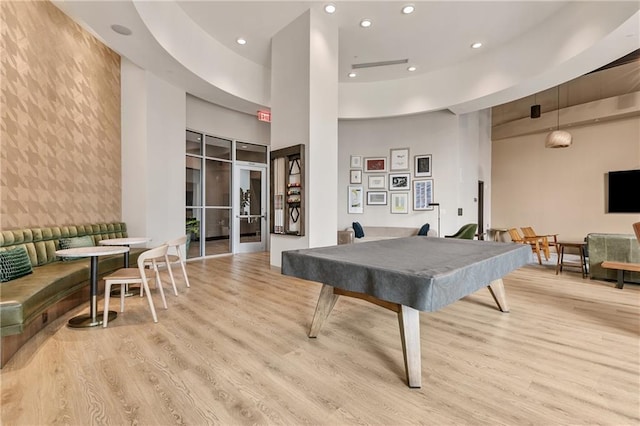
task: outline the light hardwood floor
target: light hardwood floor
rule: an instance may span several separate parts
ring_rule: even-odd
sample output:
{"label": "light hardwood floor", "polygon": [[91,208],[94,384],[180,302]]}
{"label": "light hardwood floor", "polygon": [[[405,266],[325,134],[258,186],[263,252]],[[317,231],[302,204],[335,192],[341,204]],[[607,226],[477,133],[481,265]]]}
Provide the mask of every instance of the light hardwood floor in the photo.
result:
{"label": "light hardwood floor", "polygon": [[153,324],[145,299],[133,297],[126,300],[126,310],[105,329],[69,329],[65,320],[87,308],[80,307],[52,323],[28,342],[1,372],[1,425],[88,425],[253,424],[276,425],[422,424],[509,425],[639,425],[640,419],[640,285],[625,285],[623,290],[613,288],[615,283],[582,279],[579,272],[567,272],[556,277],[552,266],[528,265],[503,278],[511,313],[499,313],[488,291],[484,289],[435,313],[421,312],[422,389],[407,388],[396,314],[359,300],[340,298],[316,340],[307,336],[321,284],[286,277],[268,265],[269,254],[259,253],[188,262],[191,289],[178,280],[179,297],[167,291],[169,309],[164,311],[153,288],[160,323]]}

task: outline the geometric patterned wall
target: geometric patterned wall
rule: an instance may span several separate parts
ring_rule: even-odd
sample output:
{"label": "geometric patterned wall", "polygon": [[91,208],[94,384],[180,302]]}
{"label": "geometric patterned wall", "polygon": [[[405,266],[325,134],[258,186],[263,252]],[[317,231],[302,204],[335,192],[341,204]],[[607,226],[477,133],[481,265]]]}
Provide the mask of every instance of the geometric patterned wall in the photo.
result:
{"label": "geometric patterned wall", "polygon": [[49,2],[35,1],[0,1],[0,86],[0,229],[121,221],[121,157],[120,56],[83,29]]}

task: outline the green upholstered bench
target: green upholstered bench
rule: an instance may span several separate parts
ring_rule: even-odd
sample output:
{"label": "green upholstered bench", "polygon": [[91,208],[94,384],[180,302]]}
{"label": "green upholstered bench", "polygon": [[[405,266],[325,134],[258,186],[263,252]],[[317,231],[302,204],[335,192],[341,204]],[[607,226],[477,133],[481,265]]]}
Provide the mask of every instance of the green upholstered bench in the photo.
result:
{"label": "green upholstered bench", "polygon": [[[601,264],[605,262],[640,263],[640,245],[634,234],[621,234],[591,233],[587,235],[587,242],[589,265],[589,272],[591,279],[614,281],[618,281],[618,271],[612,268],[606,268]],[[630,270],[624,277],[624,282],[640,284],[640,273]]]}
{"label": "green upholstered bench", "polygon": [[[127,237],[126,224],[121,222],[83,225],[58,226],[0,231],[0,252],[23,246],[28,253],[33,269],[32,273],[7,282],[0,283],[0,369],[24,343],[51,321],[82,303],[89,304],[90,263],[88,258],[63,261],[56,256],[55,251],[60,248],[59,243],[60,238],[91,236],[96,246],[103,239]],[[99,277],[123,267],[123,255],[99,257]],[[136,262],[138,255],[146,249],[132,248],[130,254],[130,262]]]}

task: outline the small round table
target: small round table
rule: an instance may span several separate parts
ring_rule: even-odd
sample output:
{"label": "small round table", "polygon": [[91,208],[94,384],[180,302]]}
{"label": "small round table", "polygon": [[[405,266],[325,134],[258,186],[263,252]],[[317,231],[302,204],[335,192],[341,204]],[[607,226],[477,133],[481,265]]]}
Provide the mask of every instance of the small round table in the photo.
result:
{"label": "small round table", "polygon": [[[69,327],[76,328],[94,327],[102,325],[103,312],[97,312],[98,274],[98,256],[125,253],[129,251],[129,247],[119,246],[110,247],[106,246],[91,246],[58,250],[55,252],[57,256],[66,257],[90,257],[90,313],[79,315],[70,319],[68,323]],[[116,311],[108,311],[109,322],[117,317]]]}
{"label": "small round table", "polygon": [[[585,278],[587,271],[586,259],[585,252],[586,242],[579,242],[557,241],[558,259],[556,267],[556,275],[561,272],[564,266],[576,267],[580,267],[582,274],[582,278]],[[564,255],[565,247],[577,248],[579,252],[580,259],[580,263],[564,261]]]}
{"label": "small round table", "polygon": [[[99,244],[105,246],[122,246],[129,247],[132,245],[148,243],[152,239],[145,237],[124,237],[120,238],[106,239],[99,241]],[[130,262],[129,255],[129,251],[124,253],[124,268],[129,268]],[[125,287],[125,297],[133,296],[134,293],[129,290],[129,286],[128,283]],[[111,293],[111,295],[116,296],[120,296],[120,289],[114,289]]]}
{"label": "small round table", "polygon": [[[120,238],[106,239],[99,241],[99,245],[110,246],[124,246],[129,247],[132,245],[148,243],[152,239],[145,237],[126,237],[124,238]],[[124,267],[127,268],[129,267],[129,250],[124,255]]]}

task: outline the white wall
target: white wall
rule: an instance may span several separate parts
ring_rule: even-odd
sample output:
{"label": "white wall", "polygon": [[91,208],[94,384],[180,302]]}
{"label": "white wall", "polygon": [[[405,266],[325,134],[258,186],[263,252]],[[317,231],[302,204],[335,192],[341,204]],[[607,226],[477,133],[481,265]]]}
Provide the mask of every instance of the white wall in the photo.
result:
{"label": "white wall", "polygon": [[270,124],[265,122],[258,121],[256,115],[251,115],[228,109],[213,104],[196,97],[187,94],[186,103],[186,119],[187,127],[197,131],[201,131],[213,136],[239,140],[245,142],[267,145],[270,145]]}
{"label": "white wall", "polygon": [[122,137],[122,165],[123,187],[123,219],[128,225],[129,236],[147,236],[153,240],[147,246],[152,247],[184,234],[185,204],[185,125],[186,97],[185,92],[169,84],[150,73],[142,70],[123,59],[122,72],[122,106],[123,114]]}
{"label": "white wall", "polygon": [[121,63],[121,150],[122,162],[121,166],[122,182],[122,219],[127,225],[129,236],[145,236],[147,232],[147,205],[144,201],[146,197],[148,181],[146,178],[148,166],[147,157],[147,143],[140,143],[147,140],[146,112],[147,98],[145,81],[146,77],[146,71],[142,70],[122,56]]}
{"label": "white wall", "polygon": [[[589,233],[595,232],[633,234],[631,223],[640,221],[640,214],[605,214],[604,176],[608,171],[640,168],[640,116],[626,119],[596,123],[567,129],[573,134],[573,145],[563,149],[544,149],[545,133],[541,133],[493,141],[492,175],[493,185],[492,197],[493,225],[497,227],[514,227],[531,226],[539,233],[558,233],[561,240],[581,240]],[[629,196],[640,196],[640,188],[629,188]]]}
{"label": "white wall", "polygon": [[[390,214],[390,206],[364,206],[364,214],[347,214],[347,188],[349,184],[349,163],[351,155],[360,155],[364,158],[383,156],[388,158],[390,148],[409,148],[411,160],[411,179],[414,179],[414,155],[431,154],[434,185],[434,202],[440,203],[441,235],[452,234],[464,224],[477,222],[477,206],[473,200],[477,195],[477,180],[483,178],[485,185],[490,186],[490,178],[487,171],[491,168],[488,111],[459,115],[441,111],[401,117],[366,120],[341,120],[339,124],[338,229],[345,229],[355,220],[366,226],[407,226],[418,227],[427,222],[437,231],[437,209],[430,211],[414,211],[411,207],[408,214]],[[368,174],[363,173],[363,186],[366,194]],[[463,207],[463,216],[457,216],[458,207]],[[389,203],[392,190],[387,192]],[[414,198],[410,195],[410,207]]]}

